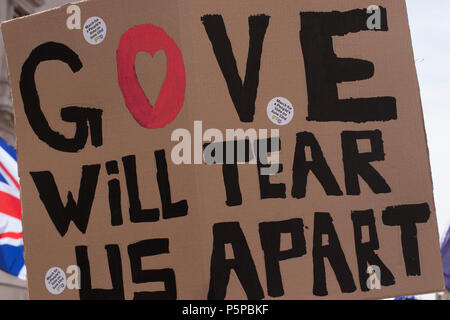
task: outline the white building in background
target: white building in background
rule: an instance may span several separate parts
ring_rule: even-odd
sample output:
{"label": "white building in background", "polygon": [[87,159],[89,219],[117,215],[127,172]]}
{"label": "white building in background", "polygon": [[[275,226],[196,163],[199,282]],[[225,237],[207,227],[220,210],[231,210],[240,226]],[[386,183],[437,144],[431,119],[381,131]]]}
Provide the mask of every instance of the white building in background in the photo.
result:
{"label": "white building in background", "polygon": [[[11,100],[7,66],[2,37],[0,33],[0,136],[13,145],[15,145],[14,124],[14,115]],[[64,0],[0,0],[0,22],[23,16],[45,10],[71,2],[76,1]],[[22,281],[15,277],[0,271],[0,299],[27,299],[26,282]]]}

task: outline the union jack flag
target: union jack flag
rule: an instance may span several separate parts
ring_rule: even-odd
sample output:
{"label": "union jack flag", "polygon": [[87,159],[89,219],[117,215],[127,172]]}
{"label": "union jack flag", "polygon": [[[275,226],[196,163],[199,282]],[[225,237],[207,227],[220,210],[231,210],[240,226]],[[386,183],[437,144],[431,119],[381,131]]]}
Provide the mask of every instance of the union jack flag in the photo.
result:
{"label": "union jack flag", "polygon": [[21,279],[26,280],[26,270],[23,253],[24,249],[22,233],[20,193],[16,150],[0,138],[0,269],[6,272],[16,276]]}

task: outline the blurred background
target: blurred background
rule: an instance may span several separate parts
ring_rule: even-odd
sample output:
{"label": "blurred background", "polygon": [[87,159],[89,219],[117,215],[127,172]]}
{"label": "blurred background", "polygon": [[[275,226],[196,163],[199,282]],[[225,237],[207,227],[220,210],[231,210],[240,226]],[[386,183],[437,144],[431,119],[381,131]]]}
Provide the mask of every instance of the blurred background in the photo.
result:
{"label": "blurred background", "polygon": [[[447,231],[450,224],[450,166],[447,161],[450,161],[450,132],[448,131],[450,115],[450,109],[447,104],[450,100],[450,63],[446,60],[450,58],[450,0],[435,0],[431,1],[417,0],[406,0],[416,62],[416,66],[419,80],[429,147],[435,192],[435,198],[441,241],[445,249]],[[8,74],[2,38],[0,33],[0,137],[15,147],[14,124],[14,117],[9,89]],[[67,0],[0,0],[0,22],[45,10],[71,2]],[[26,282],[5,272],[0,271],[0,299],[27,299]],[[415,297],[417,299],[448,299],[448,293],[438,293]]]}

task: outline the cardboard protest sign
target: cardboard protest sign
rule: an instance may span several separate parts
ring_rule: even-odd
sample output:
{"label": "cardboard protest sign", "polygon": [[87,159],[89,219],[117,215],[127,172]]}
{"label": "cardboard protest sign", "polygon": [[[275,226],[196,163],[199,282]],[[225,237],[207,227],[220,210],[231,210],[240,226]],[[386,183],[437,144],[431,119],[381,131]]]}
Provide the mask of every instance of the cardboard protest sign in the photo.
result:
{"label": "cardboard protest sign", "polygon": [[430,169],[419,92],[404,1],[371,1],[353,0],[331,1],[224,1],[91,0],[2,24],[9,65],[16,118],[25,248],[31,299],[371,299],[437,291],[444,288]]}

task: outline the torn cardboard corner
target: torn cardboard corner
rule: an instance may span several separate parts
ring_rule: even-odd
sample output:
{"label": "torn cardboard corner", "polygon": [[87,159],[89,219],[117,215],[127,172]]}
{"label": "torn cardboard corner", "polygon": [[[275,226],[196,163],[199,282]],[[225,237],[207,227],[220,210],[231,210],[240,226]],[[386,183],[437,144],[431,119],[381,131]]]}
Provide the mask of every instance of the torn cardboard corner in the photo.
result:
{"label": "torn cardboard corner", "polygon": [[[404,1],[378,1],[378,7],[361,0],[330,2],[309,0],[276,2],[259,0],[222,2],[209,0],[183,1],[93,0],[57,9],[1,25],[8,57],[15,111],[26,257],[31,299],[373,299],[438,291],[444,288],[431,177],[419,92]],[[79,11],[80,28],[75,27]]]}

